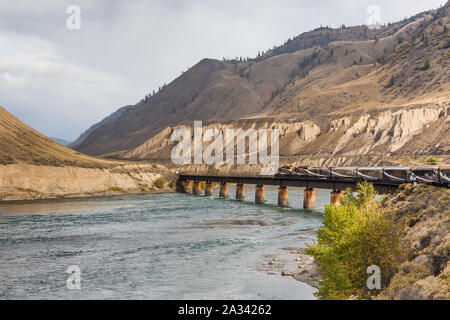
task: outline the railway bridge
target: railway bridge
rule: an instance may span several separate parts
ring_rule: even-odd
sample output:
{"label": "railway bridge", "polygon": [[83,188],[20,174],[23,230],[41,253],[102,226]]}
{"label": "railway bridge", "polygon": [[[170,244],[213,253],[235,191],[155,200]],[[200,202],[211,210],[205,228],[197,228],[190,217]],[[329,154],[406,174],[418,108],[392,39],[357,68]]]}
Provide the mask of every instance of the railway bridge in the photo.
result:
{"label": "railway bridge", "polygon": [[212,197],[214,189],[214,183],[220,183],[219,197],[228,199],[228,184],[236,184],[236,199],[241,200],[245,198],[245,185],[255,185],[255,202],[265,202],[264,186],[278,186],[278,205],[283,206],[288,205],[288,187],[299,187],[304,188],[304,209],[312,209],[316,207],[316,188],[331,190],[330,201],[332,205],[339,205],[344,193],[347,188],[355,189],[358,183],[365,181],[371,182],[378,193],[383,194],[395,192],[400,185],[407,183],[419,183],[449,188],[450,184],[450,166],[428,166],[424,167],[341,167],[337,168],[283,167],[279,169],[278,173],[272,176],[232,176],[180,174],[177,184],[177,191],[197,195],[202,195],[202,182],[205,183],[204,195]]}

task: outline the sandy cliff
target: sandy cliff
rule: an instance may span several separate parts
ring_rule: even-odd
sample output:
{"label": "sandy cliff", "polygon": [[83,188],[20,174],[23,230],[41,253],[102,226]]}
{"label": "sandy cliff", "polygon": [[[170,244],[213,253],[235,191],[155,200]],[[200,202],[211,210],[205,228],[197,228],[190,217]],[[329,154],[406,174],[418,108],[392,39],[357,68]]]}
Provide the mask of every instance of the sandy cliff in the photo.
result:
{"label": "sandy cliff", "polygon": [[[203,126],[203,130],[214,128],[224,132],[229,128],[248,130],[249,129],[269,129],[275,127],[280,130],[280,162],[289,164],[318,166],[329,165],[384,165],[395,164],[397,160],[403,160],[407,157],[419,158],[431,155],[435,156],[443,163],[447,163],[450,152],[450,102],[439,102],[410,105],[377,112],[366,112],[343,116],[339,115],[332,115],[304,121],[264,119],[251,119],[235,121],[205,122]],[[175,144],[171,139],[171,134],[178,128],[189,129],[192,133],[192,128],[188,126],[173,126],[165,129],[158,134],[141,145],[129,151],[113,154],[113,156],[137,160],[164,160],[169,162],[171,151]],[[216,165],[216,168],[222,168],[226,172],[232,170],[258,172],[258,166],[234,166]],[[195,171],[208,170],[208,166],[188,166],[184,168]]]}
{"label": "sandy cliff", "polygon": [[[114,195],[128,193],[146,193],[150,192],[161,191],[153,186],[156,179],[164,177],[165,181],[170,174],[165,168],[151,165],[137,164],[115,167],[106,169],[84,168],[68,166],[64,167],[45,166],[45,165],[38,166],[24,163],[15,163],[17,164],[0,165],[0,200],[4,201],[15,200],[23,200],[50,199],[68,197],[78,197],[108,195]],[[169,188],[166,183],[166,192]]]}
{"label": "sandy cliff", "polygon": [[150,192],[159,191],[153,185],[154,181],[163,176],[166,182],[172,178],[172,173],[163,166],[159,165],[132,163],[91,157],[74,151],[59,144],[26,125],[2,108],[0,108],[0,201],[13,200],[27,200],[96,195],[107,195],[125,193]]}

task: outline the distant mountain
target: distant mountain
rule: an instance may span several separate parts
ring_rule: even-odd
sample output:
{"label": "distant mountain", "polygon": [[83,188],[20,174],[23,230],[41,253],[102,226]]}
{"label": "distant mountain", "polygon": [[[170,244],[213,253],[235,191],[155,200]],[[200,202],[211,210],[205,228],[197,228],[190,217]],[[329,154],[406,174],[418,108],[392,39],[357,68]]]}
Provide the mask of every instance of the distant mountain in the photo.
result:
{"label": "distant mountain", "polygon": [[63,139],[51,137],[49,138],[64,146],[69,146],[67,145],[71,144],[71,142]]}
{"label": "distant mountain", "polygon": [[[367,128],[354,123],[365,112],[374,113],[399,108],[412,108],[418,104],[433,108],[450,100],[450,55],[449,50],[450,6],[448,2],[444,7],[422,13],[405,20],[375,29],[366,26],[342,27],[338,29],[320,28],[300,35],[282,45],[247,61],[242,59],[224,60],[204,59],[162,89],[116,117],[100,123],[79,141],[72,145],[76,150],[92,155],[122,156],[145,144],[155,146],[149,140],[167,128],[183,124],[192,125],[193,119],[220,123],[226,121],[269,119],[280,121],[313,121],[324,133],[338,126],[327,118],[343,119],[347,117],[344,127],[355,125],[354,137]],[[336,137],[326,143],[330,149],[342,150]],[[386,131],[387,136],[411,136],[406,126],[401,133]],[[446,151],[441,146],[439,138],[433,136],[433,141],[441,153]],[[140,148],[139,152],[144,158],[153,151]],[[368,144],[383,141],[376,135]],[[446,128],[446,121],[440,118],[443,122],[442,131]],[[426,135],[421,140],[427,141]]]}
{"label": "distant mountain", "polygon": [[105,124],[116,119],[120,117],[126,112],[134,106],[125,106],[120,108],[110,115],[99,122],[93,125],[88,129],[84,132],[82,133],[78,139],[71,143],[67,144],[68,147],[75,149],[94,131]]}

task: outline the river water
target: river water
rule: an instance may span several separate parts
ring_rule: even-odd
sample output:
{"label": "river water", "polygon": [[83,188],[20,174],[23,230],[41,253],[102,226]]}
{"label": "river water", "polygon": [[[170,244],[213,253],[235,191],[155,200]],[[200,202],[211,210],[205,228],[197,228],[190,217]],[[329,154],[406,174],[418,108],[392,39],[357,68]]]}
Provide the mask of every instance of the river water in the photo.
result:
{"label": "river water", "polygon": [[[305,247],[305,243],[314,241],[315,233],[322,223],[324,206],[329,200],[329,191],[317,190],[317,211],[302,211],[303,191],[290,189],[290,207],[280,208],[276,206],[277,189],[266,188],[266,204],[254,204],[254,187],[248,186],[245,201],[218,199],[218,188],[214,197],[195,196],[182,194],[163,194],[6,204],[0,204],[0,299],[314,299],[315,289],[290,277],[281,277],[281,270],[296,270],[295,255],[292,250]],[[81,290],[70,290],[66,284],[69,274],[65,272],[69,266],[79,266]],[[274,258],[281,258],[280,266],[268,264]],[[230,185],[230,195],[234,195],[234,188]]]}

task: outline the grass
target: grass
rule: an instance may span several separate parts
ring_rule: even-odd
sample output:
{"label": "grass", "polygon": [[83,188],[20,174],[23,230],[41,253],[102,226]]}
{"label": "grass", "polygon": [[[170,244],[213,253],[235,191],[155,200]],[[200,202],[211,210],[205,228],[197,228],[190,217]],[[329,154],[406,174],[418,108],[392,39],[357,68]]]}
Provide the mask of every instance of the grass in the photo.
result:
{"label": "grass", "polygon": [[124,192],[125,190],[123,188],[117,187],[112,187],[110,190],[114,192]]}

